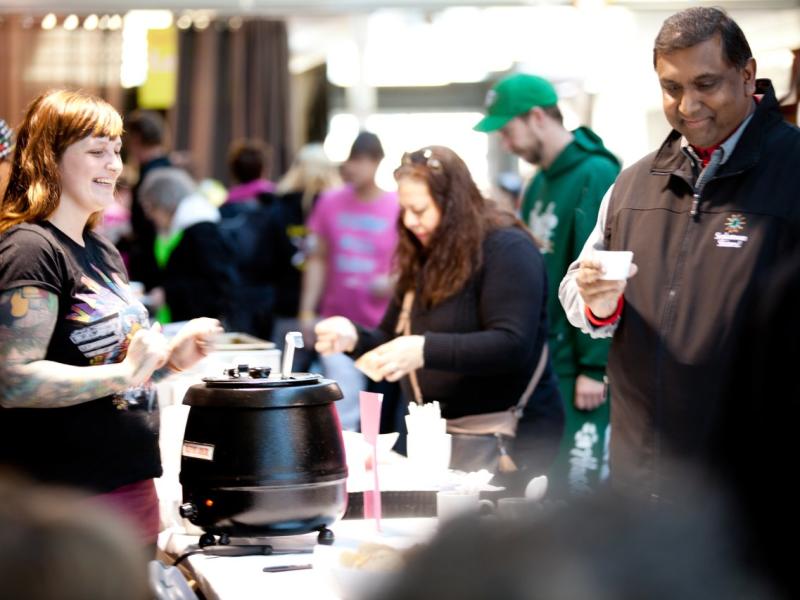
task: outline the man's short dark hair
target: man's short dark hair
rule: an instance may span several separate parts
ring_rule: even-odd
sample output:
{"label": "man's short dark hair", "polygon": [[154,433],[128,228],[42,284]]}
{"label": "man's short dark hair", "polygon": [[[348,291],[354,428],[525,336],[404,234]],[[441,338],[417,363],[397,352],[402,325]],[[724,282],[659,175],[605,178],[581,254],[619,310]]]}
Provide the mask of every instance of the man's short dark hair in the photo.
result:
{"label": "man's short dark hair", "polygon": [[551,118],[563,126],[563,116],[558,106],[559,105],[551,105],[553,106],[541,107],[542,111],[546,114]]}
{"label": "man's short dark hair", "polygon": [[157,112],[146,110],[136,110],[126,117],[124,121],[125,132],[130,135],[136,135],[143,146],[148,147],[162,146],[165,142],[165,122],[162,116]]}
{"label": "man's short dark hair", "polygon": [[719,34],[722,42],[723,56],[728,63],[737,69],[742,69],[752,57],[752,52],[745,36],[738,24],[721,9],[706,7],[692,7],[676,13],[665,20],[655,40],[653,55],[654,68],[659,56],[666,55],[678,50],[689,48],[708,40]]}
{"label": "man's short dark hair", "polygon": [[384,157],[384,151],[380,140],[376,134],[366,131],[361,131],[357,136],[352,145],[348,160],[362,156],[367,157],[379,163]]}
{"label": "man's short dark hair", "polygon": [[246,139],[235,142],[231,147],[228,158],[228,162],[231,173],[238,182],[245,183],[264,177],[268,177],[272,156],[272,151],[270,146],[261,140],[255,139]]}

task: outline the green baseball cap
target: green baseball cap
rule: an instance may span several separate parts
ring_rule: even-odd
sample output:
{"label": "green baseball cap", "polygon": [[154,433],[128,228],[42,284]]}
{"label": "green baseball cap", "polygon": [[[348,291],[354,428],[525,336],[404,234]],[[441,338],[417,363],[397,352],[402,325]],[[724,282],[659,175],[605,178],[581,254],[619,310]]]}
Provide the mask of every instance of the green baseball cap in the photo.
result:
{"label": "green baseball cap", "polygon": [[542,107],[555,106],[558,101],[556,91],[550,82],[538,76],[518,73],[505,77],[489,90],[486,99],[487,115],[474,126],[474,130],[488,133],[500,129],[513,118],[524,113],[537,106]]}

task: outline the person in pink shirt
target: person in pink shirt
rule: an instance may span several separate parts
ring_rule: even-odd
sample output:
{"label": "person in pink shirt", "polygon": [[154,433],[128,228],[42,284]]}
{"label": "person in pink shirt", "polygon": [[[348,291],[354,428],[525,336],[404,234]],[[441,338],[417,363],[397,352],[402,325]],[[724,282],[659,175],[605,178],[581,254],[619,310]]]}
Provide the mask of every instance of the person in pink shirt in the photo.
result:
{"label": "person in pink shirt", "polygon": [[[361,132],[354,142],[349,156],[342,167],[342,175],[347,185],[320,196],[308,220],[311,251],[304,274],[299,317],[305,331],[311,331],[318,316],[344,315],[353,321],[368,327],[377,326],[385,311],[394,285],[390,275],[392,259],[398,239],[397,224],[399,209],[396,193],[383,190],[375,183],[375,174],[384,154],[380,141],[374,133]],[[320,357],[325,375],[338,381],[345,398],[337,403],[343,429],[358,429],[358,391],[366,387],[365,377],[354,367],[352,359],[342,354]]]}

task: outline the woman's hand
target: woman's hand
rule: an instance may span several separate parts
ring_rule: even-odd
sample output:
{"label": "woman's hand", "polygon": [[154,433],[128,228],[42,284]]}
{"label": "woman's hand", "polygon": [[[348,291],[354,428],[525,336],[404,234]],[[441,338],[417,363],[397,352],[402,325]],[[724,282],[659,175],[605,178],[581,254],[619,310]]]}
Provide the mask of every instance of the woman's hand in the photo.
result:
{"label": "woman's hand", "polygon": [[193,319],[186,323],[171,341],[169,347],[168,366],[173,370],[181,371],[190,368],[213,350],[212,338],[224,330],[217,319],[203,317]]}
{"label": "woman's hand", "polygon": [[161,332],[161,326],[157,323],[149,329],[139,329],[133,336],[128,346],[126,356],[122,363],[127,368],[130,375],[129,385],[134,386],[140,385],[150,378],[154,371],[162,366],[167,362],[169,355],[169,348],[167,340]]}
{"label": "woman's hand", "polygon": [[373,352],[372,366],[380,376],[388,381],[393,382],[398,380],[409,373],[424,366],[424,346],[425,338],[421,335],[410,335],[398,337],[376,348]]}
{"label": "woman's hand", "polygon": [[317,323],[314,330],[316,337],[315,350],[323,355],[328,355],[341,352],[349,352],[353,350],[358,340],[357,330],[351,321],[345,317],[335,316],[323,320]]}

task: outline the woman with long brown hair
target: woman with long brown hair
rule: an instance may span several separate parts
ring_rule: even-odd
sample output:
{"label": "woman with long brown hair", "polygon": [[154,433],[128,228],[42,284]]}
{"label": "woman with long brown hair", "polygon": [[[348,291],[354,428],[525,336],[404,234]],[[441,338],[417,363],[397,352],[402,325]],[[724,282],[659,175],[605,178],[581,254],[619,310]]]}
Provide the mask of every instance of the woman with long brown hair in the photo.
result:
{"label": "woman with long brown hair", "polygon": [[112,244],[91,229],[103,210],[114,201],[114,188],[122,168],[120,157],[122,120],[114,108],[101,99],[78,92],[59,90],[42,94],[31,103],[18,133],[8,186],[0,204],[0,458],[0,466],[11,466],[41,481],[80,487],[129,516],[146,543],[154,544],[159,525],[158,504],[152,479],[161,475],[158,441],[158,406],[153,380],[193,365],[207,352],[207,337],[220,329],[216,319],[191,320],[169,343],[150,322],[146,308],[133,296],[121,257]]}
{"label": "woman with long brown hair", "polygon": [[546,279],[542,257],[521,221],[484,200],[462,159],[447,147],[431,146],[405,155],[395,174],[401,208],[399,223],[400,240],[396,254],[397,292],[377,330],[364,329],[339,316],[318,323],[316,349],[323,353],[342,351],[358,356],[372,349],[371,369],[378,377],[391,381],[401,380],[408,397],[420,402],[439,401],[450,432],[454,434],[451,467],[467,470],[486,467],[494,470],[517,432],[515,406],[524,412],[517,439],[517,455],[531,471],[542,472],[554,456],[563,425],[563,412],[545,350],[547,323],[545,308]]}

